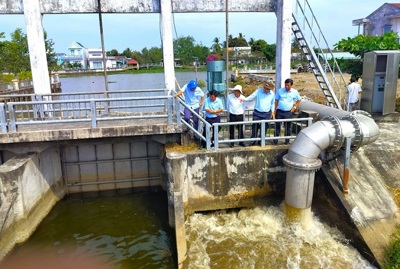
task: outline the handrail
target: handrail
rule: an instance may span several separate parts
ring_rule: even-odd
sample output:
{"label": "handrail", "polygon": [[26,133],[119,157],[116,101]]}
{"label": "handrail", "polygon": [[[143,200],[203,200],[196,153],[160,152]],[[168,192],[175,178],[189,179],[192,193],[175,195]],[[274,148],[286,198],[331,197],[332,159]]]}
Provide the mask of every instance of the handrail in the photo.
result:
{"label": "handrail", "polygon": [[248,121],[228,122],[214,123],[213,126],[215,134],[217,134],[219,129],[223,126],[238,125],[244,125],[261,124],[260,132],[262,137],[253,138],[233,139],[219,139],[218,135],[215,135],[214,136],[214,149],[218,149],[220,143],[247,142],[260,142],[260,146],[265,146],[265,141],[270,140],[274,140],[293,139],[297,136],[275,136],[275,134],[272,136],[266,137],[267,126],[270,124],[289,122],[293,123],[294,122],[307,122],[307,127],[311,125],[314,118],[308,117],[306,118],[302,118],[280,119],[260,120],[252,121]]}
{"label": "handrail", "polygon": [[[9,131],[16,132],[18,125],[27,125],[57,123],[86,122],[92,122],[91,127],[96,129],[98,121],[107,121],[131,119],[146,118],[167,118],[169,124],[173,122],[172,109],[164,109],[164,112],[155,113],[153,112],[142,116],[143,112],[139,115],[133,115],[129,110],[147,107],[161,107],[170,106],[171,96],[148,96],[146,97],[130,97],[108,98],[87,99],[73,100],[61,100],[9,102],[7,104],[8,111],[2,115],[1,108],[5,105],[0,102],[0,122],[7,122],[5,114],[8,114],[9,120]],[[140,105],[134,104],[121,105],[121,103],[126,102],[149,100],[164,100],[168,103]],[[109,114],[101,113],[107,111],[103,108],[107,105],[108,112],[115,110],[118,114],[113,116]],[[2,123],[2,133],[8,133],[4,129]],[[120,102],[120,103],[110,106],[114,102]],[[121,115],[121,113],[126,113],[130,112],[128,115]],[[24,117],[26,113],[28,117]]]}
{"label": "handrail", "polygon": [[[195,130],[193,126],[181,119],[181,123],[182,123],[191,130],[202,140],[206,142],[206,149],[210,149],[211,147],[210,136],[211,138],[211,131],[212,125],[205,120],[201,115],[197,113],[190,107],[185,103],[183,99],[178,97],[177,99],[180,104],[191,111],[194,116],[198,118],[199,122],[203,123],[203,124],[205,127],[206,137],[205,137],[197,130]],[[181,113],[181,111],[178,112]]]}

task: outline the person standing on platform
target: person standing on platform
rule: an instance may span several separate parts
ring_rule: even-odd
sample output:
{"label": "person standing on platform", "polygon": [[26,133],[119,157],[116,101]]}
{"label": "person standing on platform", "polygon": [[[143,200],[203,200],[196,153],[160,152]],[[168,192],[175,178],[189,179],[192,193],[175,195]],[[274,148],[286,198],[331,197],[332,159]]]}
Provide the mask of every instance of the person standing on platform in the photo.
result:
{"label": "person standing on platform", "polygon": [[363,91],[362,90],[361,86],[357,83],[357,79],[355,77],[351,77],[350,80],[350,84],[347,86],[345,91],[347,95],[346,100],[347,107],[347,111],[353,111],[359,109],[359,93]]}
{"label": "person standing on platform", "polygon": [[[211,146],[213,146],[214,136],[219,134],[214,134],[214,129],[213,124],[216,123],[220,123],[221,119],[220,117],[220,113],[223,112],[223,104],[221,99],[217,97],[219,93],[215,90],[213,90],[209,93],[209,97],[205,99],[204,106],[205,116],[205,120],[212,125],[211,130]],[[206,136],[206,127],[204,127],[203,135]],[[202,144],[204,148],[206,145],[205,141],[203,139]]]}
{"label": "person standing on platform", "polygon": [[[298,91],[292,88],[293,83],[292,79],[289,78],[284,81],[285,86],[277,91],[275,97],[275,108],[276,110],[275,115],[276,119],[288,119],[292,118],[294,112],[297,108],[301,101],[300,95],[299,95]],[[285,136],[291,136],[291,122],[284,122],[285,130]],[[280,136],[281,130],[281,123],[276,121],[275,134],[276,137]],[[289,144],[289,139],[285,139],[285,145]],[[274,144],[278,144],[278,140],[274,140]]]}
{"label": "person standing on platform", "polygon": [[[273,90],[275,87],[273,83],[269,82],[264,82],[261,88],[256,89],[252,94],[245,99],[245,101],[251,101],[256,98],[256,102],[254,108],[253,117],[253,121],[260,120],[268,120],[275,117],[274,108],[275,94]],[[257,123],[252,125],[252,131],[251,138],[261,137],[258,134],[261,129],[261,123]],[[258,143],[254,140],[250,145],[255,145]],[[258,144],[262,144],[259,141]]]}
{"label": "person standing on platform", "polygon": [[[176,93],[175,97],[179,97],[180,95],[184,94],[184,101],[186,105],[187,105],[198,114],[199,114],[200,109],[203,105],[204,101],[204,93],[195,80],[191,80],[186,84]],[[198,122],[199,120],[197,116],[191,111],[186,107],[184,109],[184,119],[189,125],[191,116],[193,119],[193,127],[197,132],[198,130]]]}
{"label": "person standing on platform", "polygon": [[[229,121],[232,122],[237,122],[244,121],[244,106],[243,102],[245,98],[243,95],[242,86],[240,85],[236,85],[233,89],[233,93],[229,94],[227,99],[226,106],[227,111],[229,114]],[[230,139],[234,139],[235,126],[237,128],[238,132],[238,139],[243,139],[244,137],[243,128],[243,124],[239,124],[235,125],[229,125],[229,131]],[[240,146],[245,147],[245,144],[242,142],[239,143]],[[230,145],[231,149],[234,145],[234,144],[233,141]]]}

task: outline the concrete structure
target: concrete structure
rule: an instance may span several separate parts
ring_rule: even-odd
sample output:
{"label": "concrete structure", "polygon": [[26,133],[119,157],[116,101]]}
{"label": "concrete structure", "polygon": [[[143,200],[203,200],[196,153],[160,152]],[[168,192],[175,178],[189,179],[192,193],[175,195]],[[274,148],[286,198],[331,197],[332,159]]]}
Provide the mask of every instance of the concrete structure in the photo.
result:
{"label": "concrete structure", "polygon": [[[36,145],[34,149],[36,153],[21,153],[11,158],[4,164],[0,166],[0,221],[1,225],[0,234],[0,260],[17,244],[24,242],[35,230],[37,226],[47,215],[55,204],[66,194],[66,189],[63,181],[59,148],[51,145],[44,146]],[[15,154],[3,151],[5,157],[9,157]]]}

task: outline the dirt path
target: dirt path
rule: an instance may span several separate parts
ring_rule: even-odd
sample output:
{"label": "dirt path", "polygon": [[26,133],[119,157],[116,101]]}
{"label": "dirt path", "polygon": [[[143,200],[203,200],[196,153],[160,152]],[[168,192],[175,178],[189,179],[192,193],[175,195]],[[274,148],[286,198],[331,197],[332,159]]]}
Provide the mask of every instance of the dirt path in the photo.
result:
{"label": "dirt path", "polygon": [[[311,99],[315,102],[323,104],[327,104],[325,98],[319,86],[315,77],[312,73],[305,72],[301,73],[291,74],[291,78],[292,78],[294,82],[293,87],[298,90],[301,96],[306,96]],[[243,87],[244,95],[248,95],[252,93],[260,85],[260,81],[250,81],[248,78],[243,80],[244,83],[239,82]],[[349,82],[351,75],[344,72],[343,76],[346,83],[350,83]],[[345,96],[345,86],[342,89],[342,101]],[[275,81],[275,75],[271,74],[273,75],[268,75]],[[400,86],[400,80],[398,80],[397,87],[398,89]],[[400,91],[397,91],[397,97],[400,98]],[[359,82],[361,85],[362,81],[360,78]],[[338,99],[339,97],[339,93],[336,93]]]}

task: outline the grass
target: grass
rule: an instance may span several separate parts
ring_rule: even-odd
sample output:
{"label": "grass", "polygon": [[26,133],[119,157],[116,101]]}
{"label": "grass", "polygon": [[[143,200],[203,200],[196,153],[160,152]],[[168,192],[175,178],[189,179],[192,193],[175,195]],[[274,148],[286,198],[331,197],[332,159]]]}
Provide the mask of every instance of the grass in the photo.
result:
{"label": "grass", "polygon": [[165,147],[165,150],[168,151],[172,151],[182,153],[191,152],[196,151],[201,149],[200,145],[199,145],[196,143],[193,142],[186,145],[181,145],[177,143],[167,143]]}
{"label": "grass", "polygon": [[384,269],[395,269],[400,268],[400,227],[398,226],[395,233],[391,236],[392,238],[390,242],[389,246],[387,250],[385,250],[384,257],[385,261],[383,266],[381,267]]}

